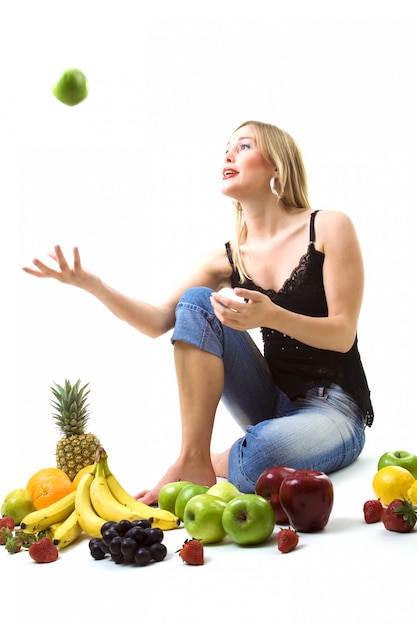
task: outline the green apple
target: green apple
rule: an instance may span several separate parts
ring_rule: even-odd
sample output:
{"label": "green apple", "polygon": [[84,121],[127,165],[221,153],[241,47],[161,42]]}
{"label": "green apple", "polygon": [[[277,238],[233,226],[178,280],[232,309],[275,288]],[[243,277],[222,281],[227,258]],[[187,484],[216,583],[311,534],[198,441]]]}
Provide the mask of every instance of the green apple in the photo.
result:
{"label": "green apple", "polygon": [[14,521],[16,526],[18,526],[24,517],[31,512],[35,510],[35,507],[32,499],[28,491],[23,488],[18,488],[7,494],[3,502],[1,509],[1,516],[10,516]]}
{"label": "green apple", "polygon": [[162,509],[170,512],[175,514],[175,503],[178,495],[182,488],[190,483],[190,481],[177,481],[166,484],[162,487],[159,493],[158,500],[158,507]]}
{"label": "green apple", "polygon": [[220,481],[215,484],[208,489],[207,494],[214,495],[219,497],[226,502],[228,502],[239,495],[240,495],[240,491],[233,483],[226,481]]}
{"label": "green apple", "polygon": [[52,88],[52,92],[59,101],[69,106],[77,105],[87,97],[88,91],[87,79],[83,72],[75,68],[71,68],[64,71],[58,80]]}
{"label": "green apple", "polygon": [[205,486],[193,483],[189,483],[183,487],[177,496],[175,504],[175,509],[174,513],[182,522],[183,520],[185,507],[187,503],[190,499],[196,495],[203,494],[207,492],[209,486]]}
{"label": "green apple", "polygon": [[225,537],[226,533],[223,527],[222,518],[226,504],[222,499],[217,496],[205,493],[196,495],[189,500],[185,507],[183,520],[185,529],[191,537],[199,540],[204,544],[211,544],[220,542]]}
{"label": "green apple", "polygon": [[254,545],[262,543],[268,539],[274,530],[275,524],[275,513],[270,503],[264,498],[257,494],[241,494],[227,503],[222,516],[222,522],[224,529],[233,541],[241,545]]}
{"label": "green apple", "polygon": [[384,453],[379,459],[377,467],[379,471],[382,467],[393,465],[401,466],[406,469],[412,473],[415,479],[417,479],[417,455],[411,453],[403,450],[397,450]]}

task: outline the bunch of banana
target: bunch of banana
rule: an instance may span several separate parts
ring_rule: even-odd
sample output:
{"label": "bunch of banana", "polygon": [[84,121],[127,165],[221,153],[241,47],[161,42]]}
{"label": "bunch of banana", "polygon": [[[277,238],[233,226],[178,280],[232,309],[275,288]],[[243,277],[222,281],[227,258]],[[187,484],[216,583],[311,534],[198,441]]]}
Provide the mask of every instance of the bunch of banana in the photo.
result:
{"label": "bunch of banana", "polygon": [[65,496],[52,505],[30,513],[21,521],[21,528],[27,533],[37,534],[45,530],[58,549],[62,549],[71,544],[83,531],[91,537],[101,537],[101,528],[106,521],[113,521],[118,522],[122,520],[147,519],[152,520],[152,526],[156,526],[164,530],[176,529],[180,524],[180,519],[170,512],[159,508],[154,508],[136,500],[123,488],[109,468],[106,453],[101,447],[98,452],[97,460],[90,472],[83,475],[75,491]]}
{"label": "bunch of banana", "polygon": [[170,530],[178,527],[180,523],[180,519],[170,512],[159,508],[152,507],[138,501],[125,490],[108,467],[107,453],[100,447],[95,474],[90,486],[90,496],[92,506],[96,513],[103,518],[117,522],[126,519],[131,521],[135,519],[151,519],[152,525],[158,527],[162,530]]}

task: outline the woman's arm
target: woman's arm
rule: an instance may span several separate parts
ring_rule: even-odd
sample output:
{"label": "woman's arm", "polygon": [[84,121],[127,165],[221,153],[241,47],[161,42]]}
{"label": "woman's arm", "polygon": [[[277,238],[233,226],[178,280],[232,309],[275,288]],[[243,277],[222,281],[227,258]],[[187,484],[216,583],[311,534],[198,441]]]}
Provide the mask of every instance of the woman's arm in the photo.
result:
{"label": "woman's arm", "polygon": [[317,348],[346,352],[352,347],[357,331],[357,324],[363,296],[364,280],[363,262],[359,244],[353,224],[344,213],[324,211],[318,214],[316,220],[316,229],[317,235],[316,248],[324,253],[323,278],[328,307],[328,317],[317,318],[294,313],[276,305],[266,296],[258,292],[236,288],[235,294],[250,299],[247,304],[232,305],[236,313],[219,305],[219,295],[212,296],[216,314],[223,323],[241,330],[262,326],[275,329],[304,343]]}
{"label": "woman's arm", "polygon": [[37,258],[32,261],[37,270],[27,267],[22,268],[27,274],[42,278],[54,278],[60,282],[80,288],[90,293],[106,306],[115,316],[129,324],[144,334],[153,337],[158,337],[173,328],[175,321],[175,310],[177,302],[184,291],[193,286],[203,285],[215,290],[227,283],[227,277],[230,273],[230,267],[224,247],[216,249],[201,260],[193,269],[185,280],[181,283],[159,304],[151,304],[125,295],[105,283],[97,276],[82,267],[79,250],[76,246],[73,250],[74,260],[71,269],[59,245],[54,247],[54,253],[50,255],[57,264],[58,269],[46,265]]}

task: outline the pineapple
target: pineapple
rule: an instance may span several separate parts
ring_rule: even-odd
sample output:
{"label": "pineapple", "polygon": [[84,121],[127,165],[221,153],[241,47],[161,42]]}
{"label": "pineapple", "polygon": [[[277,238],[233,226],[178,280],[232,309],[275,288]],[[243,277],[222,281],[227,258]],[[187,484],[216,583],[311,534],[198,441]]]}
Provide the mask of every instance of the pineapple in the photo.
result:
{"label": "pineapple", "polygon": [[52,401],[51,405],[54,410],[53,417],[56,421],[57,425],[63,436],[58,442],[56,448],[56,466],[61,469],[73,480],[80,469],[95,462],[97,450],[100,446],[100,440],[93,434],[85,432],[89,416],[87,400],[90,391],[86,390],[89,383],[80,388],[81,381],[79,380],[72,386],[69,380],[65,380],[65,388],[55,383],[51,388],[56,400]]}

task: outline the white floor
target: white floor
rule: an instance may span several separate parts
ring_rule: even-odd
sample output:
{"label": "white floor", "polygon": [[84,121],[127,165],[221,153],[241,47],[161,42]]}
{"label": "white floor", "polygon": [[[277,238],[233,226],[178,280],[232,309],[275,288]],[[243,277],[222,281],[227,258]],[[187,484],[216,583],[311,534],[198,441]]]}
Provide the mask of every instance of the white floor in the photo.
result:
{"label": "white floor", "polygon": [[36,565],[26,553],[10,556],[1,548],[0,555],[3,603],[19,614],[19,623],[51,625],[99,621],[101,625],[130,622],[137,623],[142,619],[166,619],[175,624],[197,623],[206,618],[225,625],[228,619],[238,622],[253,618],[259,622],[322,625],[332,624],[373,623],[390,624],[412,609],[415,599],[415,577],[413,573],[417,555],[417,530],[407,536],[386,531],[381,524],[367,525],[363,522],[362,507],[364,500],[373,496],[371,485],[380,448],[371,443],[358,461],[350,467],[331,475],[335,491],[334,508],[326,530],[315,534],[301,534],[298,548],[285,556],[276,549],[276,533],[262,546],[247,548],[240,547],[228,541],[205,548],[206,562],[201,568],[184,565],[176,553],[187,535],[183,528],[164,533],[169,553],[165,561],[141,569],[130,566],[118,566],[109,561],[96,562],[90,557],[86,537],[62,552],[58,562],[46,565]]}

